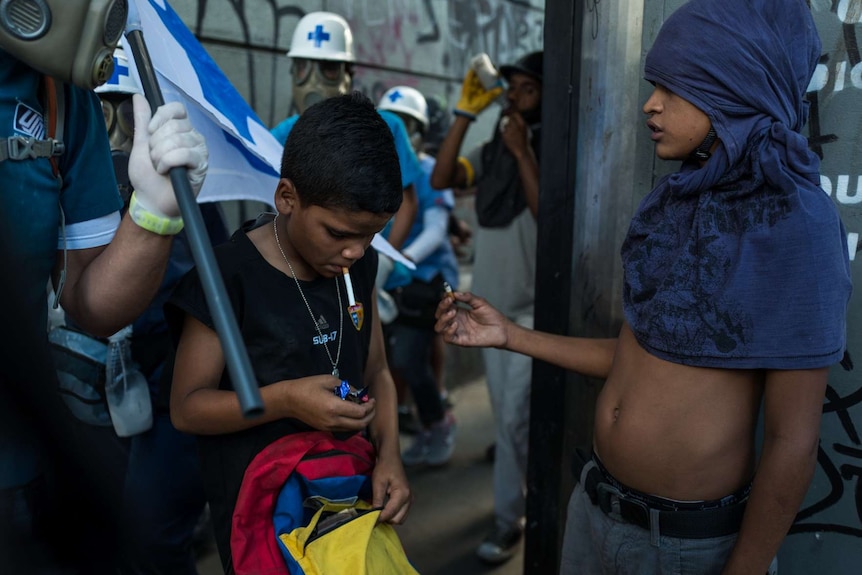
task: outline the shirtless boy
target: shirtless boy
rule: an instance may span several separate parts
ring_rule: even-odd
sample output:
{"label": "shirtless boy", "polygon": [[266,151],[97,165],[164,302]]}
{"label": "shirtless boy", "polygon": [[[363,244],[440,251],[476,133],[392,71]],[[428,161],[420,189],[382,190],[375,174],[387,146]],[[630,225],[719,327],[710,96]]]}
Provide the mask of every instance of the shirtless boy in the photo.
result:
{"label": "shirtless boy", "polygon": [[[667,19],[645,61],[645,76],[656,88],[643,107],[659,159],[683,161],[679,171],[661,179],[639,206],[622,248],[624,321],[617,339],[592,339],[545,334],[516,326],[476,295],[460,293],[439,303],[437,328],[449,343],[497,347],[529,355],[606,382],[596,404],[593,455],[585,461],[569,505],[561,574],[638,572],[708,574],[775,573],[775,556],[801,504],[815,468],[821,409],[830,365],[839,362],[844,351],[846,307],[851,290],[846,235],[831,199],[819,189],[819,164],[800,131],[807,118],[806,89],[821,49],[810,11],[802,0],[691,0]],[[756,458],[754,436],[761,405],[764,411],[764,438],[760,458]]]}

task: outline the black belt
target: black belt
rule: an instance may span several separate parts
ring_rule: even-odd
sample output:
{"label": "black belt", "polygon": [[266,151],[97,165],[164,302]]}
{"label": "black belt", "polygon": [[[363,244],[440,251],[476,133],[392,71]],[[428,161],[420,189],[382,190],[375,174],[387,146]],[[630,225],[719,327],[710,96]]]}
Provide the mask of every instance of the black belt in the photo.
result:
{"label": "black belt", "polygon": [[[703,510],[669,510],[652,508],[645,502],[620,494],[606,479],[600,469],[594,466],[588,471],[583,486],[591,501],[607,514],[611,512],[614,498],[618,501],[620,517],[624,520],[647,530],[651,530],[651,517],[657,517],[657,526],[661,535],[678,538],[693,539],[704,539],[729,535],[737,533],[742,522],[747,499],[726,506]],[[579,451],[575,456],[573,468],[576,478],[580,480],[582,470],[590,458]]]}

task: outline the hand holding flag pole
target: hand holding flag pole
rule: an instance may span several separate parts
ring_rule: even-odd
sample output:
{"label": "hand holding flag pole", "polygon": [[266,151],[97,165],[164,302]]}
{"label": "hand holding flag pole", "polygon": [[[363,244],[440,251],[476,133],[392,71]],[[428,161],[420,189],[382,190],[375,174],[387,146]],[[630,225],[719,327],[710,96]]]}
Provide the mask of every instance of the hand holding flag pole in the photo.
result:
{"label": "hand holding flag pole", "polygon": [[[209,242],[205,224],[190,185],[186,168],[177,167],[170,170],[170,177],[192,253],[206,298],[224,354],[226,364],[244,416],[249,418],[261,415],[264,409],[260,392],[254,377],[248,353],[240,336],[238,326]],[[131,1],[129,7],[125,36],[133,54],[144,93],[153,113],[165,102],[145,43],[140,19],[135,2]]]}

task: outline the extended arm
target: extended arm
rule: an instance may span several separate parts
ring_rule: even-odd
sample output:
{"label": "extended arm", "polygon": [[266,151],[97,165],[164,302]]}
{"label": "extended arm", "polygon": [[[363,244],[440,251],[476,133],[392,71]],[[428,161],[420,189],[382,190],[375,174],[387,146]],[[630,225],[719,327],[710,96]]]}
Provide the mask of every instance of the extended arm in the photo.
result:
{"label": "extended arm", "polygon": [[589,377],[606,378],[610,371],[616,349],[617,339],[584,338],[550,334],[528,329],[511,322],[483,299],[469,293],[457,292],[453,295],[458,301],[467,304],[468,308],[456,306],[450,298],[444,298],[438,306],[435,329],[444,335],[445,341],[458,345],[476,347],[495,347],[528,355]]}
{"label": "extended arm", "polygon": [[265,410],[262,415],[253,419],[243,417],[238,398],[234,391],[217,389],[226,364],[217,333],[187,314],[176,355],[170,403],[171,419],[177,430],[200,435],[231,433],[283,418],[296,418],[317,429],[332,431],[358,431],[365,428],[374,416],[375,400],[359,405],[336,397],[331,390],[340,381],[329,374],[276,382],[260,388]]}
{"label": "extended arm", "polygon": [[365,384],[369,386],[369,393],[377,402],[376,414],[370,426],[370,437],[375,446],[378,458],[373,474],[373,506],[383,508],[380,517],[381,521],[399,524],[405,519],[412,500],[412,496],[401,461],[397,417],[397,400],[394,382],[386,361],[383,336],[377,309],[377,297],[375,288],[372,296],[373,316],[375,320],[372,325],[371,341],[365,373]]}
{"label": "extended arm", "polygon": [[473,183],[468,181],[466,169],[458,160],[458,156],[467,131],[472,121],[464,116],[456,115],[440,146],[436,158],[436,162],[430,178],[431,186],[436,189],[443,189],[451,187],[463,188]]}
{"label": "extended arm", "polygon": [[811,370],[785,371],[769,371],[766,376],[764,395],[764,437],[763,448],[743,521],[735,546],[723,571],[724,575],[748,573],[765,573],[788,531],[802,503],[815,469],[823,400],[828,378],[828,368]]}

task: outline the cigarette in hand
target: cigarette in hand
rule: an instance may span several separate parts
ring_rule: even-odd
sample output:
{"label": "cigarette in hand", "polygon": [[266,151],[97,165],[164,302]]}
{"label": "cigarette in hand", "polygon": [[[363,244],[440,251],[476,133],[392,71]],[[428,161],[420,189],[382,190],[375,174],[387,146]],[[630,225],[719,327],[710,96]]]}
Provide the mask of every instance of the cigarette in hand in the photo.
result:
{"label": "cigarette in hand", "polygon": [[356,304],[355,296],[349,271],[348,267],[343,267],[342,269],[347,292],[349,306],[352,306]]}

